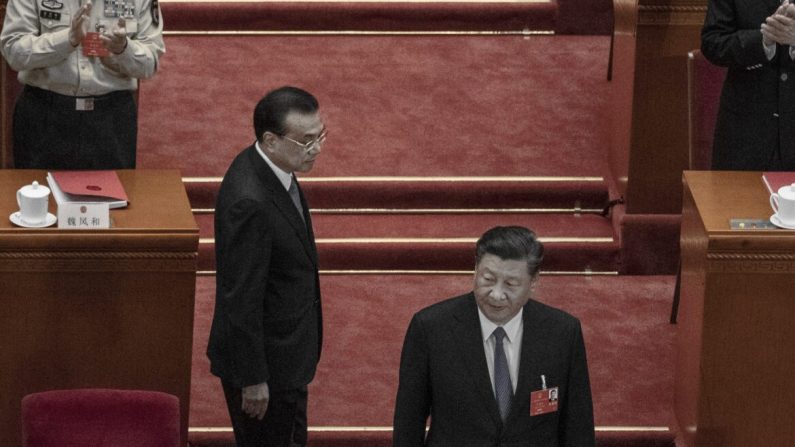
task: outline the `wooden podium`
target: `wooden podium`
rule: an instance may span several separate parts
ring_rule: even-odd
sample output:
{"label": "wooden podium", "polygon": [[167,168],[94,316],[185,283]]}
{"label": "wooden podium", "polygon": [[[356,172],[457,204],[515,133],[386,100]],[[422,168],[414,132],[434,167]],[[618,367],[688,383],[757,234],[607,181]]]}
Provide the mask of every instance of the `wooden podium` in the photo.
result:
{"label": "wooden podium", "polygon": [[[198,231],[178,170],[117,171],[131,201],[127,208],[111,211],[112,228],[105,230],[28,229],[14,226],[7,217],[18,208],[15,196],[17,189],[36,180],[46,185],[44,170],[0,170],[0,268],[0,447],[18,447],[21,442],[20,410],[22,397],[29,393],[54,389],[89,388],[110,388],[156,390],[176,395],[180,399],[182,446],[187,444],[195,280],[198,240]],[[55,212],[56,204],[50,197],[50,212]]]}
{"label": "wooden podium", "polygon": [[788,447],[795,445],[795,425],[791,422],[795,411],[795,316],[795,230],[730,230],[730,218],[767,219],[773,214],[769,204],[769,194],[758,172],[710,172],[690,171],[683,174],[684,190],[681,239],[682,257],[682,281],[677,344],[675,410],[684,442],[691,447],[747,447],[751,446]]}

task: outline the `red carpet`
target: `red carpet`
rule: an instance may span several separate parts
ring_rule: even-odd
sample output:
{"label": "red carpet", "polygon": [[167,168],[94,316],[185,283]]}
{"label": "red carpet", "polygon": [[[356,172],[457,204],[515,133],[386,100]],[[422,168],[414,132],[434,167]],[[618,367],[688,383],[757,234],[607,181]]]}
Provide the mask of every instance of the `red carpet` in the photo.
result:
{"label": "red carpet", "polygon": [[347,1],[241,2],[230,1],[214,2],[161,2],[161,8],[168,30],[278,30],[301,31],[305,30],[410,31],[521,31],[526,29],[536,31],[553,31],[558,4],[554,1],[520,2],[466,2],[444,1],[421,2],[387,0],[378,2]]}
{"label": "red carpet", "polygon": [[[601,445],[620,446],[670,445],[673,435],[669,432],[615,433],[615,427],[671,427],[674,327],[667,323],[673,286],[673,277],[565,277],[543,276],[537,294],[539,300],[566,310],[582,320],[585,336],[594,397],[596,424],[605,428],[599,434]],[[424,306],[471,289],[470,275],[322,275],[321,282],[323,293],[326,340],[318,374],[310,389],[310,425],[314,427],[391,427],[400,349],[410,315]],[[191,439],[199,445],[213,445],[200,440],[230,439],[230,434],[206,432],[205,427],[230,427],[219,384],[209,372],[209,363],[204,355],[214,299],[214,277],[203,277],[198,279],[197,292],[193,380],[190,424],[193,429]],[[384,441],[391,433],[339,433],[317,431],[310,433],[312,446],[358,445],[344,440],[369,438]],[[368,349],[360,349],[362,339],[368,340]],[[639,444],[637,439],[647,439],[648,444]]]}
{"label": "red carpet", "polygon": [[413,2],[385,0],[380,2],[301,2],[220,2],[160,3],[169,30],[223,29],[252,30],[398,30],[402,31],[441,30],[552,30],[559,34],[608,35],[613,30],[612,0],[559,0],[547,3],[481,2]]}
{"label": "red carpet", "polygon": [[140,168],[177,167],[187,176],[222,176],[234,155],[254,140],[251,117],[254,104],[268,90],[288,83],[302,86],[317,94],[330,134],[312,176],[421,176],[490,175],[607,176],[607,123],[605,74],[609,40],[605,37],[557,36],[524,38],[505,36],[395,37],[312,36],[167,36],[167,50],[158,76],[141,84],[138,163]]}
{"label": "red carpet", "polygon": [[[605,244],[550,239],[546,269],[618,270],[620,251],[610,221],[592,213],[608,201],[607,146],[609,142],[605,76],[609,41],[607,37],[559,36],[381,36],[174,35],[166,36],[168,51],[158,76],[142,85],[140,100],[139,167],[179,167],[186,177],[220,177],[235,154],[252,142],[251,109],[265,91],[284,84],[299,85],[317,94],[330,136],[315,170],[302,181],[312,204],[323,269],[472,269],[472,243],[448,238],[474,238],[489,225],[515,223],[533,226],[543,238],[566,237],[607,239]],[[469,275],[380,275],[322,275],[327,339],[317,378],[310,389],[311,446],[388,446],[400,346],[409,316],[420,307],[469,289]],[[568,310],[583,320],[593,384],[600,447],[672,446],[671,409],[673,328],[667,324],[672,288],[671,277],[544,276],[538,293],[541,300]],[[197,291],[191,438],[196,445],[231,445],[228,420],[217,380],[210,375],[204,352],[213,305],[214,277],[200,277]],[[360,176],[441,177],[460,176],[576,177],[573,182],[475,184],[411,181],[399,185],[372,178],[366,182],[339,179]],[[215,180],[188,179],[193,207],[213,212]],[[204,238],[200,260],[203,270],[213,270],[211,214],[198,215]],[[414,208],[466,208],[469,213],[435,214]],[[354,350],[356,340],[372,341],[368,351]],[[261,27],[256,18],[239,26]],[[616,427],[647,427],[623,433]],[[350,431],[330,431],[329,427],[355,427]],[[378,214],[350,208],[381,209]],[[505,212],[516,207],[540,210]],[[363,431],[357,427],[376,427],[376,431]],[[473,208],[497,208],[477,213]],[[595,184],[581,178],[597,177]]]}
{"label": "red carpet", "polygon": [[558,16],[555,31],[559,34],[611,35],[613,29],[613,0],[558,0]]}
{"label": "red carpet", "polygon": [[[546,244],[544,271],[584,271],[611,272],[619,270],[619,246],[608,218],[592,214],[538,214],[498,213],[470,214],[465,213],[445,214],[314,214],[313,218],[321,270],[471,270],[474,260],[473,244],[483,232],[496,225],[521,225],[534,229]],[[204,214],[195,216],[203,239],[200,245],[199,270],[214,270],[213,214]]]}
{"label": "red carpet", "polygon": [[[585,211],[601,210],[608,201],[607,183],[600,177],[421,177],[301,177],[303,191],[313,209],[378,209],[383,210],[442,209],[524,209],[531,208],[556,209],[571,209],[578,208]],[[193,208],[207,209],[214,207],[220,178],[187,178],[186,188]]]}
{"label": "red carpet", "polygon": [[[623,254],[609,221],[592,213],[608,201],[607,145],[610,114],[605,77],[610,39],[604,36],[462,36],[196,35],[172,34],[165,37],[168,50],[157,76],[140,87],[139,168],[176,167],[187,177],[220,177],[237,153],[254,140],[250,111],[265,91],[286,84],[300,85],[317,94],[330,135],[316,168],[302,183],[313,207],[323,269],[472,269],[472,239],[490,225],[515,223],[534,227],[542,238],[607,238],[606,243],[549,239],[545,270],[615,270],[628,259],[642,271],[659,271],[671,257],[665,248],[676,242],[662,241],[659,253]],[[402,275],[322,274],[327,336],[318,374],[310,390],[311,447],[389,446],[400,343],[410,316],[421,307],[470,289],[470,275]],[[538,299],[566,310],[582,319],[587,345],[600,447],[672,447],[672,427],[673,327],[667,324],[673,285],[672,277],[546,276],[540,280]],[[442,29],[518,29],[530,23],[549,24],[549,8],[520,14],[508,7],[502,10],[456,5],[403,5],[390,10],[341,3],[318,13],[324,5],[263,3],[255,4],[163,3],[163,13],[169,30],[212,30],[254,31],[286,29],[363,29],[437,30]],[[191,413],[192,443],[198,446],[232,446],[229,423],[218,380],[210,375],[205,352],[214,298],[214,277],[206,276],[197,280]],[[610,15],[606,0],[559,0],[558,32],[577,34],[606,34]],[[349,176],[516,176],[575,177],[574,181],[467,183],[439,183],[417,180],[399,185],[382,180],[340,180]],[[187,183],[193,206],[211,212],[217,181]],[[213,270],[212,241],[201,244],[201,270]],[[416,208],[467,208],[469,213],[441,214],[405,211]],[[212,238],[211,214],[197,215],[204,238]],[[463,238],[471,240],[403,243],[395,238],[434,239]],[[640,238],[656,237],[648,223],[638,222]],[[354,212],[350,208],[380,209],[380,213]],[[269,14],[250,14],[251,7],[268,9]],[[367,351],[355,348],[363,338],[369,342]],[[531,213],[507,208],[541,208]],[[368,238],[388,239],[375,244],[360,239]],[[473,208],[497,208],[487,212],[473,212]],[[635,431],[621,431],[620,427],[640,427]]]}

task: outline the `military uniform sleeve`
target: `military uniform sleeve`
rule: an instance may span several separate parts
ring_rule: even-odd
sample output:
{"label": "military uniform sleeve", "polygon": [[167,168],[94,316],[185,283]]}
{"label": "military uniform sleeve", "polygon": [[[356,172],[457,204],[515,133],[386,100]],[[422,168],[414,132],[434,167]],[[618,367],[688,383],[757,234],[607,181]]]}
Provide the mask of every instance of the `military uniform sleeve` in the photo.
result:
{"label": "military uniform sleeve", "polygon": [[157,72],[160,56],[165,53],[165,47],[162,36],[163,22],[158,2],[152,0],[143,0],[140,9],[136,12],[138,24],[138,31],[132,36],[128,35],[127,47],[120,55],[113,55],[102,61],[111,68],[129,77],[141,79],[151,78]]}
{"label": "military uniform sleeve", "polygon": [[63,13],[46,32],[40,32],[40,22],[35,1],[27,0],[10,0],[7,6],[6,15],[0,39],[3,55],[12,69],[18,71],[49,67],[62,62],[75,50],[69,41],[69,26],[71,20],[69,14]]}
{"label": "military uniform sleeve", "polygon": [[701,51],[708,60],[717,65],[724,66],[741,66],[745,67],[769,62],[765,52],[761,30],[761,21],[756,28],[743,29],[737,24],[741,21],[734,0],[709,0],[705,23],[701,33]]}

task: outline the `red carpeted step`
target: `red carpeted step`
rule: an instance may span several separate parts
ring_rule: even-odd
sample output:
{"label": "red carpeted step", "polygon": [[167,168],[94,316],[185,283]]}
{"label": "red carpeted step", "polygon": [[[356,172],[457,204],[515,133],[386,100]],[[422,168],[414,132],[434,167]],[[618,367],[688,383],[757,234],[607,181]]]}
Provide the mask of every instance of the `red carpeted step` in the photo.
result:
{"label": "red carpeted step", "polygon": [[[545,271],[618,271],[619,246],[613,235],[613,228],[608,218],[592,214],[542,214],[486,213],[481,214],[313,214],[313,222],[322,270],[471,270],[474,258],[473,247],[478,237],[489,228],[500,225],[522,225],[533,229],[545,243]],[[199,270],[214,270],[213,214],[199,214],[195,216],[201,230]]]}
{"label": "red carpeted step", "polygon": [[488,2],[455,2],[363,1],[229,2],[170,2],[166,0],[161,2],[162,12],[168,31],[224,30],[239,31],[299,31],[316,30],[399,31],[550,31],[554,29],[557,2],[548,0]]}
{"label": "red carpeted step", "polygon": [[[644,276],[541,276],[536,295],[538,300],[566,310],[581,320],[588,353],[599,445],[606,447],[673,446],[672,420],[674,355],[673,348],[674,327],[668,324],[674,277]],[[470,290],[471,275],[321,275],[325,324],[324,351],[317,375],[310,388],[309,424],[312,428],[310,446],[389,445],[400,351],[404,334],[411,315],[422,307]],[[190,424],[192,444],[199,446],[231,446],[231,432],[219,381],[209,373],[209,363],[204,355],[214,302],[214,276],[198,278],[197,286]],[[368,340],[367,349],[359,349],[361,339]]]}
{"label": "red carpeted step", "polygon": [[[340,239],[350,238],[373,239],[383,238],[434,239],[450,238],[459,239],[466,238],[475,239],[486,230],[496,225],[525,225],[532,229],[541,237],[550,241],[612,239],[613,235],[613,228],[609,218],[597,214],[527,213],[446,213],[442,214],[386,213],[360,214],[319,213],[313,212],[312,218],[315,237],[328,243],[339,243]],[[214,234],[214,214],[196,214],[195,218],[198,225],[201,238],[212,238]]]}
{"label": "red carpeted step", "polygon": [[[375,432],[367,431],[311,431],[309,447],[392,447],[391,431],[379,431]],[[631,433],[623,433],[617,434],[600,432],[596,432],[596,447],[676,447],[674,433],[670,431],[645,431],[641,430]],[[190,445],[194,447],[236,447],[233,438],[229,432],[217,433],[201,433],[195,432],[190,437]]]}
{"label": "red carpeted step", "polygon": [[158,75],[141,83],[139,103],[138,162],[139,168],[178,168],[187,177],[222,177],[234,156],[254,140],[251,117],[255,104],[266,91],[286,84],[304,87],[318,96],[329,137],[311,175],[321,177],[360,176],[608,176],[607,153],[609,138],[606,69],[610,39],[603,36],[536,36],[526,39],[514,36],[271,36],[235,35],[166,35],[167,54],[162,58]]}
{"label": "red carpeted step", "polygon": [[[608,187],[602,177],[383,177],[317,178],[307,177],[301,179],[302,189],[313,209],[375,209],[379,210],[446,209],[543,209],[548,211],[601,210],[608,203]],[[185,178],[185,186],[193,209],[213,209],[221,179]]]}
{"label": "red carpeted step", "polygon": [[562,34],[609,35],[613,32],[613,0],[557,0],[558,4],[558,17],[555,32]]}

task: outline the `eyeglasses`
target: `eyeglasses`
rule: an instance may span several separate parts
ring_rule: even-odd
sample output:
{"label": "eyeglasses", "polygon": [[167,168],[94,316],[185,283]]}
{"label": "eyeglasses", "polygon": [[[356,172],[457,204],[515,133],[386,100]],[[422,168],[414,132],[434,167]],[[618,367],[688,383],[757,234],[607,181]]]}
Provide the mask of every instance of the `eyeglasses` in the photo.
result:
{"label": "eyeglasses", "polygon": [[298,146],[304,149],[305,153],[309,153],[313,150],[320,148],[324,143],[328,133],[327,129],[324,128],[320,135],[316,138],[308,142],[304,143],[295,140],[284,135],[280,136],[283,138],[288,140]]}

